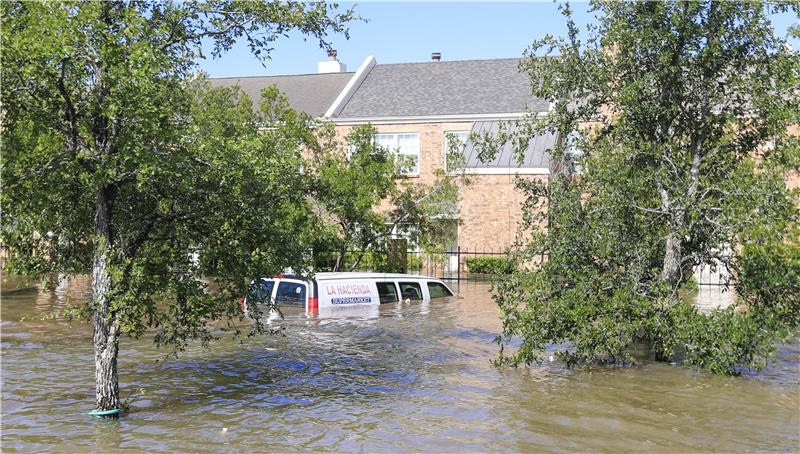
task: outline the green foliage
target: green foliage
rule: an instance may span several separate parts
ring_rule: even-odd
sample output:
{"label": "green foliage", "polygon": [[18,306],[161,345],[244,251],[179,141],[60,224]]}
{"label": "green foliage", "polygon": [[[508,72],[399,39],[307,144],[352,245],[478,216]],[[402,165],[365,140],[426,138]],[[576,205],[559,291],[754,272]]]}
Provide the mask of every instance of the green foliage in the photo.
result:
{"label": "green foliage", "polygon": [[217,56],[241,37],[265,61],[275,40],[294,29],[316,39],[326,48],[328,32],[345,32],[353,12],[336,13],[333,4],[290,2],[212,2],[2,2],[2,169],[3,242],[9,253],[5,271],[37,275],[54,272],[95,274],[91,306],[97,331],[116,338],[116,333],[137,336],[155,327],[156,342],[181,347],[191,339],[211,340],[210,320],[240,318],[241,312],[233,300],[245,291],[248,277],[292,266],[301,271],[310,268],[309,244],[317,223],[308,197],[312,181],[301,174],[301,148],[312,134],[305,118],[291,111],[285,101],[273,91],[267,91],[258,113],[241,89],[212,87],[195,72],[202,42],[209,42]]}
{"label": "green foliage", "polygon": [[[530,133],[555,131],[575,141],[562,140],[550,153],[556,170],[547,183],[519,179],[517,186],[525,195],[522,236],[511,257],[522,265],[509,279],[497,284],[504,327],[501,343],[520,336],[521,347],[500,361],[519,365],[536,362],[549,344],[562,344],[566,349],[558,354],[570,364],[630,364],[630,346],[643,340],[651,345],[657,360],[678,359],[714,372],[730,374],[747,367],[764,367],[775,343],[798,329],[797,192],[787,190],[785,179],[800,167],[800,146],[787,129],[798,120],[800,60],[772,30],[768,14],[791,7],[755,2],[593,2],[592,10],[600,20],[589,28],[588,39],[582,42],[567,6],[569,36],[565,39],[545,38],[533,44],[522,67],[532,76],[534,94],[553,103],[551,115],[529,117],[520,129]],[[739,296],[737,306],[704,314],[682,299],[695,267],[705,265],[729,270]],[[482,138],[482,155],[490,156],[503,139]],[[523,151],[527,137],[514,139]],[[556,52],[556,56],[541,57],[541,52]],[[573,143],[583,153],[573,154]]]}
{"label": "green foliage", "polygon": [[[762,244],[752,243],[744,245],[737,261],[737,273],[739,277],[736,290],[742,300],[751,311],[768,318],[766,322],[774,329],[783,325],[791,327],[800,325],[800,242],[795,234],[794,238],[787,242],[770,241]],[[791,330],[787,334],[792,335]]]}
{"label": "green foliage", "polygon": [[670,333],[676,348],[675,353],[684,358],[686,364],[700,367],[715,373],[724,374],[734,374],[744,367],[759,369],[767,365],[768,358],[774,353],[773,345],[776,339],[775,325],[762,320],[764,312],[739,311],[733,306],[706,314],[699,313],[695,308],[688,305],[681,305],[670,309],[669,322],[674,332]]}
{"label": "green foliage", "polygon": [[511,274],[515,268],[515,264],[511,259],[500,257],[470,257],[466,259],[466,264],[469,272],[481,274]]}
{"label": "green foliage", "polygon": [[[355,271],[376,272],[399,272],[403,271],[398,266],[397,261],[393,260],[391,255],[385,251],[347,251],[344,256],[342,268]],[[328,252],[315,252],[315,271],[334,271],[339,255],[338,250]],[[423,260],[418,255],[413,253],[403,252],[406,257],[406,262],[407,270],[416,270],[421,268]]]}

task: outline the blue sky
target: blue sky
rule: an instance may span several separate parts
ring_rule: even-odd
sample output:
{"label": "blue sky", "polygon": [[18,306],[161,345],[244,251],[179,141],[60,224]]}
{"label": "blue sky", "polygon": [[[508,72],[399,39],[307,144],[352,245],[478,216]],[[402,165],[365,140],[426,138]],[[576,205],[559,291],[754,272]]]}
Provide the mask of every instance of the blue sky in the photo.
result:
{"label": "blue sky", "polygon": [[[379,63],[417,62],[429,60],[431,52],[442,52],[442,60],[457,60],[518,57],[532,41],[547,34],[563,36],[567,28],[555,2],[361,2],[355,6],[357,13],[369,21],[352,23],[350,41],[339,35],[331,38],[340,60],[347,65],[348,70],[354,71],[367,55],[374,55]],[[215,77],[312,73],[317,72],[316,63],[326,59],[326,55],[313,40],[304,41],[301,34],[278,40],[266,68],[250,54],[246,46],[240,44],[219,59],[207,59],[200,62],[200,68]],[[585,3],[573,3],[572,7],[578,24],[582,24],[592,20]],[[775,27],[782,35],[793,20],[790,14],[775,18]],[[352,3],[340,2],[341,8],[352,7]]]}

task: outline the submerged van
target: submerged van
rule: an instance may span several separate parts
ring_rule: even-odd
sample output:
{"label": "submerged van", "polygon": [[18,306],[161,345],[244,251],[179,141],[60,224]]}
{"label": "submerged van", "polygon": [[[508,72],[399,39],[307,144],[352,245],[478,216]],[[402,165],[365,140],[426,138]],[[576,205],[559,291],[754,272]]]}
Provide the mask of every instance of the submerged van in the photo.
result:
{"label": "submerged van", "polygon": [[[292,275],[282,275],[272,278],[259,278],[252,281],[248,298],[252,298],[258,303],[270,299],[280,307],[297,307],[304,308],[306,312],[316,314],[346,307],[365,307],[408,300],[413,301],[428,301],[435,298],[453,296],[453,292],[439,279],[416,275],[389,273],[324,272],[315,274],[314,279],[307,281]],[[240,303],[244,311],[247,307],[247,299],[243,297]]]}

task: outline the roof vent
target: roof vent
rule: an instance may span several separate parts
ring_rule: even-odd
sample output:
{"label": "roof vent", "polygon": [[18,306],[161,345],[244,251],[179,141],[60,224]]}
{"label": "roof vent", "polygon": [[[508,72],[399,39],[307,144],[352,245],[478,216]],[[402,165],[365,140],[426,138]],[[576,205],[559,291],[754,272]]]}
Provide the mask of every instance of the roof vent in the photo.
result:
{"label": "roof vent", "polygon": [[327,61],[318,62],[318,73],[322,74],[325,73],[340,73],[347,72],[346,65],[337,60],[337,51],[332,49],[327,52],[328,57]]}
{"label": "roof vent", "polygon": [[441,59],[441,53],[439,52],[433,52],[431,55],[431,60],[434,61],[440,61]]}

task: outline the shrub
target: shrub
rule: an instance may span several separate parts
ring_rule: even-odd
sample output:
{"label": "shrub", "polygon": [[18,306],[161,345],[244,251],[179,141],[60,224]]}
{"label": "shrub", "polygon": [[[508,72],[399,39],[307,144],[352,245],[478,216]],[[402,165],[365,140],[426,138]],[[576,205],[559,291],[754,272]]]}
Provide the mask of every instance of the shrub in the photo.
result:
{"label": "shrub", "polygon": [[466,259],[466,264],[469,272],[481,274],[511,274],[516,268],[512,260],[504,257],[472,257]]}

